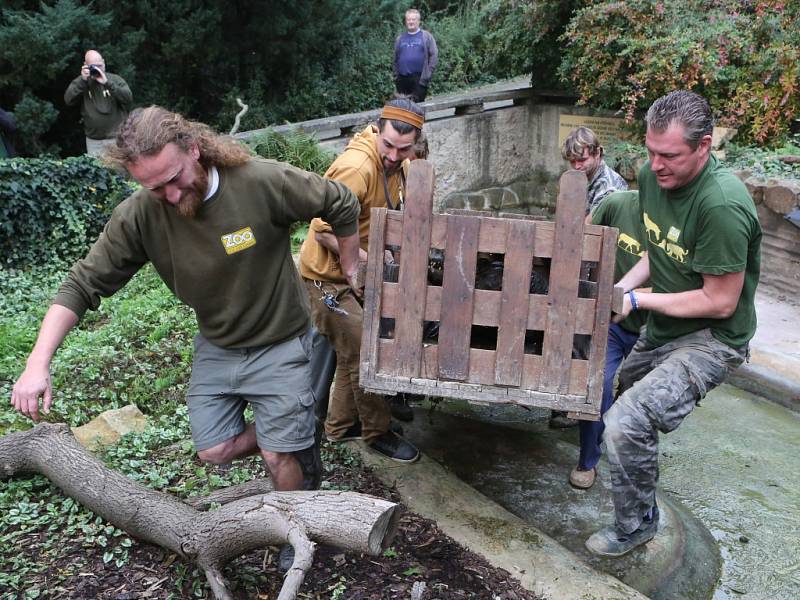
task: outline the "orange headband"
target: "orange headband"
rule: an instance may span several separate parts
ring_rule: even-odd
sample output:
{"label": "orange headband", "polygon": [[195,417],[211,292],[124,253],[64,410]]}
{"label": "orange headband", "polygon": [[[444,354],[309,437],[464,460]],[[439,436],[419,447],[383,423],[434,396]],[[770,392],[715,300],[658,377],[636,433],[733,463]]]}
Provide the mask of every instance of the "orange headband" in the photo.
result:
{"label": "orange headband", "polygon": [[423,128],[424,121],[423,117],[415,113],[405,109],[387,105],[383,107],[380,119],[397,120],[409,124],[420,130]]}

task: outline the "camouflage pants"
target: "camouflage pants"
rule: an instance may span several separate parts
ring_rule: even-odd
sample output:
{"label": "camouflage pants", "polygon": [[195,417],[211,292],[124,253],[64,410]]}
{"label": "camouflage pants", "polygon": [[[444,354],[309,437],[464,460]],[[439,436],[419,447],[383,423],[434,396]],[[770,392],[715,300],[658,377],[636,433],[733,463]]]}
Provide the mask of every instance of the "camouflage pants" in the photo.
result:
{"label": "camouflage pants", "polygon": [[626,534],[636,530],[655,503],[655,492],[658,479],[658,432],[667,433],[674,430],[708,392],[722,382],[729,372],[739,366],[746,356],[747,348],[734,349],[715,339],[708,328],[679,338],[661,346],[653,347],[645,337],[639,340],[623,364],[619,376],[621,395],[604,417],[605,429],[604,437],[610,469],[617,528]]}

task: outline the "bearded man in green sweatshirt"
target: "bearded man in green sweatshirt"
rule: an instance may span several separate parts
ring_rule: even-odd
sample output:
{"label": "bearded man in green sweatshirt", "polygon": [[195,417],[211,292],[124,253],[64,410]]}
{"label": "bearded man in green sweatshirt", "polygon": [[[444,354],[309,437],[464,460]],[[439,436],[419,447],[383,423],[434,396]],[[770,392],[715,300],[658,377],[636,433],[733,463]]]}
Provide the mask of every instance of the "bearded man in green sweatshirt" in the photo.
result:
{"label": "bearded man in green sweatshirt", "polygon": [[[43,320],[37,341],[12,392],[12,404],[19,411],[38,422],[40,397],[45,414],[52,404],[50,361],[59,345],[88,309],[97,309],[101,299],[119,290],[149,261],[176,297],[195,310],[199,331],[194,343],[194,361],[187,399],[193,439],[200,460],[220,464],[260,451],[278,491],[308,488],[307,464],[319,469],[309,357],[311,349],[309,310],[305,292],[290,254],[289,229],[292,223],[319,217],[330,223],[339,243],[341,264],[355,290],[359,243],[357,228],[359,201],[345,185],[278,162],[254,158],[235,140],[215,133],[208,127],[156,106],[130,113],[108,153],[109,162],[126,170],[143,187],[118,205],[90,253],[73,266]],[[245,424],[243,414],[247,402],[253,407],[255,423]]]}

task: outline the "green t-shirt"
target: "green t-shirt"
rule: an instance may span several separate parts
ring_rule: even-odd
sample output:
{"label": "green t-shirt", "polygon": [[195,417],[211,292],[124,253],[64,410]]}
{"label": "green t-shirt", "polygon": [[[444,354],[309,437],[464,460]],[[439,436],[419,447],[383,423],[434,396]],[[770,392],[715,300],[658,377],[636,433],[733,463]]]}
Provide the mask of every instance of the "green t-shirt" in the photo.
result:
{"label": "green t-shirt", "polygon": [[[615,227],[619,230],[615,263],[615,271],[614,280],[619,281],[643,256],[645,249],[645,230],[641,219],[638,190],[615,192],[609,195],[592,211],[592,224]],[[635,311],[619,324],[624,328],[633,333],[638,333],[647,320],[648,311]]]}
{"label": "green t-shirt", "polygon": [[639,172],[640,203],[647,240],[651,282],[655,293],[674,293],[703,288],[703,274],[719,275],[745,271],[745,279],[735,312],[727,319],[699,318],[682,319],[651,312],[647,325],[647,336],[655,345],[661,345],[684,335],[709,327],[715,338],[735,348],[745,345],[753,336],[756,326],[754,299],[760,268],[761,229],[754,204],[744,184],[727,169],[723,169],[713,154],[703,169],[693,181],[680,189],[664,190],[660,188],[648,162]]}

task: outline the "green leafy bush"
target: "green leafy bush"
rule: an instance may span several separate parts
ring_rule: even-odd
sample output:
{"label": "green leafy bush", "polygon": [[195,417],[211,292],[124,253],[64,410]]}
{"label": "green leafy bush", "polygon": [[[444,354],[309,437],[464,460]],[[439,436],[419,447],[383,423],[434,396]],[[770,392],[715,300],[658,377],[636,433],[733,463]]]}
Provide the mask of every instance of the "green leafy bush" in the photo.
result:
{"label": "green leafy bush", "polygon": [[132,190],[132,184],[87,155],[63,160],[43,159],[20,159],[0,160],[0,254],[4,268],[70,262],[83,255],[97,237],[117,203]]}
{"label": "green leafy bush", "polygon": [[749,146],[742,146],[735,144],[729,144],[725,146],[726,154],[726,163],[735,169],[750,170],[755,175],[765,178],[795,179],[800,180],[800,163],[793,163],[785,162],[780,158],[790,155],[795,157],[800,156],[800,135],[794,135],[787,143],[772,149]]}
{"label": "green leafy bush", "polygon": [[[800,136],[795,135],[786,143],[771,149],[757,146],[729,143],[724,146],[725,157],[723,161],[726,166],[734,170],[748,170],[760,178],[800,179],[800,164],[783,161],[781,158],[787,156],[800,156]],[[629,180],[635,179],[638,170],[647,159],[647,151],[645,145],[626,142],[617,142],[606,146],[605,160],[613,168]]]}
{"label": "green leafy bush", "polygon": [[775,142],[787,136],[790,121],[800,110],[800,3],[775,0],[743,2],[739,0],[632,0],[625,2],[602,0],[586,0],[583,7],[574,14],[562,39],[566,45],[560,69],[561,76],[575,85],[583,102],[607,108],[621,109],[631,121],[636,112],[646,108],[658,97],[675,89],[693,89],[706,97],[724,125],[738,128],[743,142]]}

